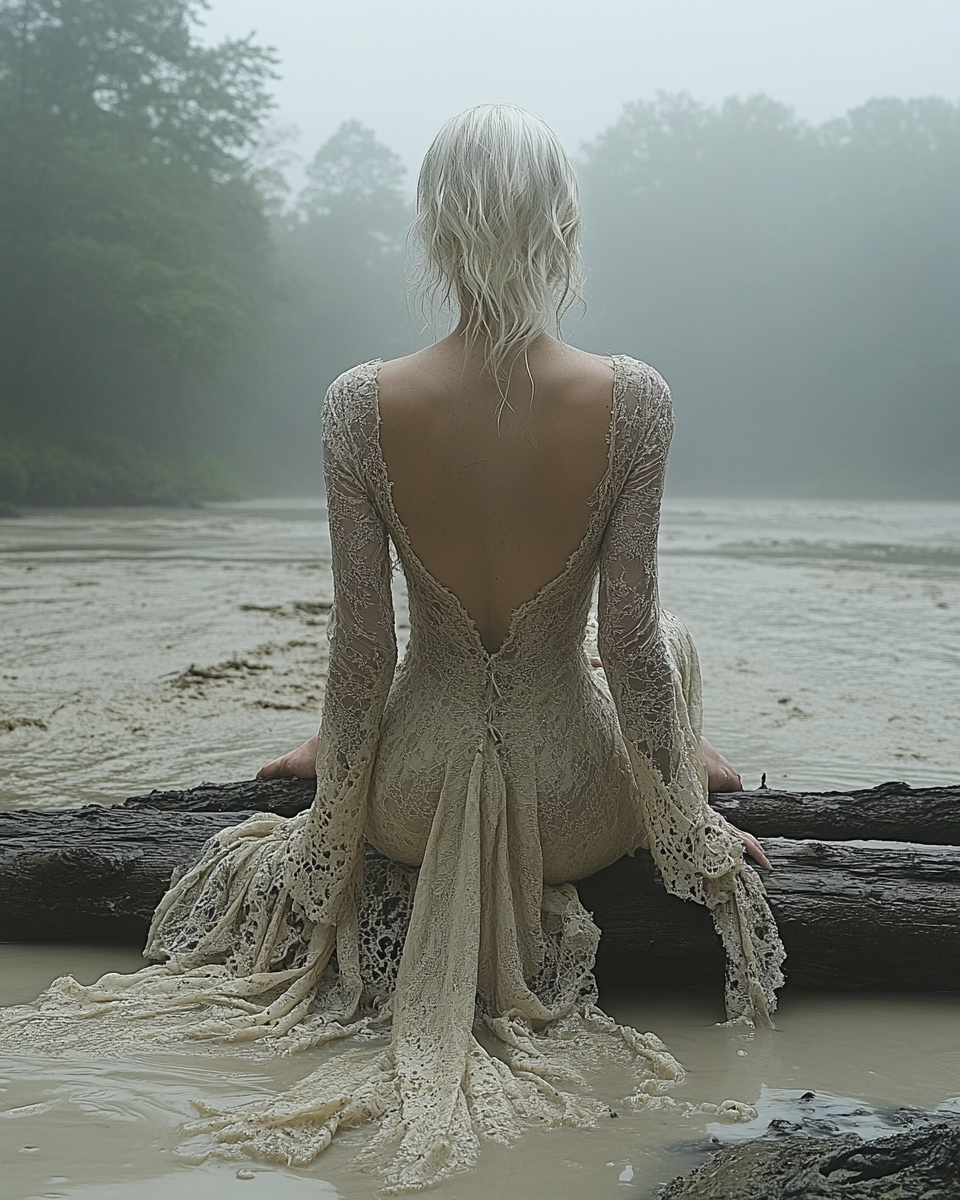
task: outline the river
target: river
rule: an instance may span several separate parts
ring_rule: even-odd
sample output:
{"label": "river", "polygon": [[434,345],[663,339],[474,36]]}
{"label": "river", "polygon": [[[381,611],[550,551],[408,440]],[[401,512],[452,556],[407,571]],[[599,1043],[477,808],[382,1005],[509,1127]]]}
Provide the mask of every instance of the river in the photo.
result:
{"label": "river", "polygon": [[[319,500],[278,500],[174,510],[44,510],[0,522],[0,809],[108,803],[154,788],[249,777],[265,759],[295,745],[316,727],[326,663],[325,625],[331,586],[324,508]],[[672,500],[665,505],[661,560],[662,601],[691,627],[703,661],[706,734],[740,769],[745,785],[841,790],[897,778],[918,785],[960,782],[960,505]],[[87,1200],[243,1197],[371,1197],[377,1183],[350,1168],[350,1137],[306,1170],[251,1165],[252,1182],[230,1164],[188,1166],[176,1153],[178,1125],[191,1114],[190,1098],[233,1103],[312,1070],[304,1060],[252,1060],[146,1056],[114,1061],[1,1060],[0,1157],[4,1164],[4,1200],[65,1197]],[[720,994],[690,993],[602,998],[616,1016],[662,1036],[691,1073],[679,1096],[749,1100],[761,1109],[756,1128],[809,1111],[870,1133],[887,1127],[895,1105],[940,1105],[960,1097],[960,1001],[953,995],[918,996],[793,994],[786,987],[776,1029],[752,1037],[719,1028]],[[527,1195],[532,1200],[651,1196],[656,1185],[701,1159],[710,1142],[755,1131],[695,1117],[625,1111],[598,1130],[528,1134],[516,1148],[485,1147],[480,1169],[435,1191],[440,1200]],[[0,1003],[22,1003],[67,970],[84,980],[140,965],[133,948],[0,946]],[[405,624],[402,588],[396,585],[401,639]]]}

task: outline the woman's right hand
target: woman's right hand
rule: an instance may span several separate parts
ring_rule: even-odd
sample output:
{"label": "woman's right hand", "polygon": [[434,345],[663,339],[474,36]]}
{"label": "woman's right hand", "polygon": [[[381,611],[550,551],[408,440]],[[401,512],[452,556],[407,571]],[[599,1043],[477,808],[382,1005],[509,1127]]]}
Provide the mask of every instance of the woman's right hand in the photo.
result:
{"label": "woman's right hand", "polygon": [[315,734],[296,749],[265,764],[258,772],[256,778],[263,779],[294,777],[308,779],[316,777],[316,764],[319,734]]}
{"label": "woman's right hand", "polygon": [[728,821],[724,820],[726,828],[744,848],[747,854],[767,870],[773,870],[773,866],[764,851],[759,841],[752,835],[734,826]]}

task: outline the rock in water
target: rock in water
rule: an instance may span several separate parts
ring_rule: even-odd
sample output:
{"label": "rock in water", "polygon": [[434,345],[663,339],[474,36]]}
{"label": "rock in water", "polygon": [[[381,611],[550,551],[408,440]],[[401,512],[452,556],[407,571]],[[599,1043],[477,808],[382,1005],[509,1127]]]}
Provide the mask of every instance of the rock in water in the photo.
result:
{"label": "rock in water", "polygon": [[725,1148],[687,1176],[675,1180],[661,1193],[661,1200],[957,1200],[960,1195],[960,1125],[945,1123],[865,1143],[856,1133],[828,1139],[797,1135],[774,1139],[763,1138]]}

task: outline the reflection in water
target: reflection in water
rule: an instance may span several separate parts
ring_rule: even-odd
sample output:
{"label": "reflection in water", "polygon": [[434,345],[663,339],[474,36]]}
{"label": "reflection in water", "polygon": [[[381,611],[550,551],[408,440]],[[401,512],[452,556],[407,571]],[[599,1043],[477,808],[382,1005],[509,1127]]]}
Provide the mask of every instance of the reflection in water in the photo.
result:
{"label": "reflection in water", "polygon": [[[602,999],[617,1018],[662,1035],[690,1073],[678,1096],[716,1099],[735,1097],[758,1105],[761,1118],[750,1126],[721,1125],[704,1116],[618,1109],[619,1117],[592,1130],[559,1130],[525,1135],[513,1149],[486,1146],[479,1169],[430,1192],[440,1200],[488,1200],[492,1196],[529,1196],[531,1200],[582,1200],[588,1196],[650,1197],[655,1186],[702,1160],[716,1138],[724,1141],[762,1131],[772,1119],[820,1118],[870,1137],[888,1131],[893,1109],[905,1105],[937,1107],[960,1094],[959,998],[954,996],[791,995],[786,991],[776,1031],[758,1031],[754,1037],[713,1024],[722,1014],[720,996],[700,993]],[[158,1055],[119,1060],[0,1059],[0,1159],[4,1164],[4,1200],[57,1196],[80,1200],[168,1200],[218,1200],[222,1198],[375,1197],[377,1180],[354,1171],[349,1162],[366,1134],[347,1134],[309,1168],[287,1170],[252,1162],[244,1180],[244,1163],[191,1165],[178,1153],[178,1126],[193,1115],[191,1099],[234,1105],[289,1085],[319,1065],[323,1050],[289,1057],[252,1059]],[[0,946],[0,1003],[22,1000],[56,975],[70,971],[87,982],[106,969],[128,970],[137,965],[132,951],[103,948]],[[597,1089],[614,1104],[623,1093],[623,1079],[600,1079]],[[619,1179],[629,1165],[634,1173],[628,1190]]]}

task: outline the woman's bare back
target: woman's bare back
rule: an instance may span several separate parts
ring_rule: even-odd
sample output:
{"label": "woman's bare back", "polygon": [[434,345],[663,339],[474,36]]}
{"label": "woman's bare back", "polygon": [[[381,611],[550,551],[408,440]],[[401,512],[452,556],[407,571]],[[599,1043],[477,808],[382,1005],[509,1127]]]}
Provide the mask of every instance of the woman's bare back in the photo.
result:
{"label": "woman's bare back", "polygon": [[606,470],[613,375],[611,360],[578,351],[542,334],[528,350],[533,389],[522,358],[516,363],[505,406],[491,378],[481,370],[482,350],[476,346],[465,366],[462,339],[455,334],[422,352],[383,364],[379,370],[380,445],[393,488],[394,504],[414,550],[427,569],[457,596],[475,623],[485,648],[493,654],[506,637],[513,612],[561,572],[586,532],[591,512],[590,501]]}

